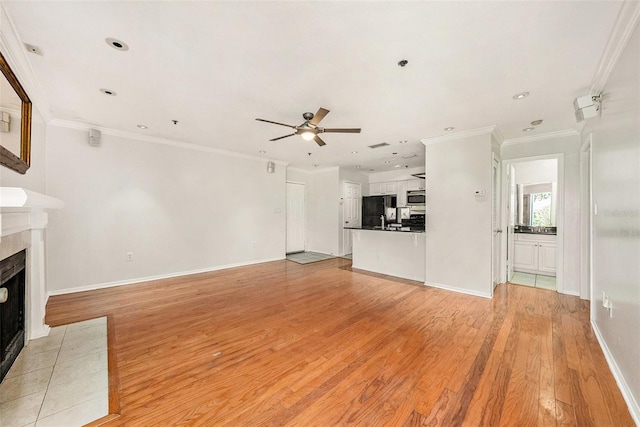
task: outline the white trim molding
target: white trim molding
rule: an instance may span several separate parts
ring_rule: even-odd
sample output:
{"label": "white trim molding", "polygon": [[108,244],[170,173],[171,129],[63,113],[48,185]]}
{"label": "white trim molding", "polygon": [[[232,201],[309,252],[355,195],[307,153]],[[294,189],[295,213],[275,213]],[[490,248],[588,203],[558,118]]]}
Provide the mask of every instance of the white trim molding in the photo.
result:
{"label": "white trim molding", "polygon": [[590,94],[595,95],[601,93],[605,86],[613,69],[617,63],[640,19],[640,2],[636,0],[626,0],[622,5],[604,51],[601,57],[590,87]]}
{"label": "white trim molding", "polygon": [[58,119],[51,119],[48,124],[54,126],[78,130],[87,131],[91,129],[96,129],[101,131],[103,135],[107,135],[134,140],[171,146],[178,148],[214,153],[221,155],[252,160],[263,161],[270,161],[279,165],[286,166],[290,163],[280,160],[246,154],[192,143],[178,141],[146,135],[99,126],[95,126],[83,123]]}
{"label": "white trim molding", "polygon": [[568,129],[564,130],[544,133],[540,134],[521,137],[504,140],[503,145],[508,145],[524,143],[536,141],[548,140],[549,139],[567,137],[572,137],[579,136],[579,132],[574,129]]}
{"label": "white trim molding", "polygon": [[149,276],[111,282],[101,283],[83,286],[52,291],[47,292],[47,299],[52,296],[109,288],[165,279],[177,277],[210,272],[232,268],[241,267],[286,259],[283,257],[274,258],[237,263],[215,266],[199,269],[179,272],[166,274]]}
{"label": "white trim molding", "polygon": [[638,426],[640,426],[640,406],[634,397],[620,370],[603,337],[595,321],[591,320],[591,326],[611,371],[624,399],[627,404],[630,414]]}
{"label": "white trim molding", "polygon": [[493,125],[485,127],[443,135],[421,139],[421,142],[426,146],[446,142],[482,135],[493,134],[497,141],[501,143],[503,139],[501,132],[498,129],[496,125]]}
{"label": "white trim molding", "polygon": [[492,295],[488,293],[471,291],[467,289],[433,282],[425,282],[424,285],[427,286],[449,291],[460,293],[483,298],[492,299]]}

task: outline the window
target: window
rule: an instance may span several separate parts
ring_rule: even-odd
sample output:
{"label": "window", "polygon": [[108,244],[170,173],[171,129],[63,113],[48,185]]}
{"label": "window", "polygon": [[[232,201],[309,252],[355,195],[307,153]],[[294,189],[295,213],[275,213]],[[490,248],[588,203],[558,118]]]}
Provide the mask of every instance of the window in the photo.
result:
{"label": "window", "polygon": [[551,192],[542,192],[540,193],[534,193],[530,194],[530,210],[531,226],[541,226],[545,227],[552,226],[551,221]]}

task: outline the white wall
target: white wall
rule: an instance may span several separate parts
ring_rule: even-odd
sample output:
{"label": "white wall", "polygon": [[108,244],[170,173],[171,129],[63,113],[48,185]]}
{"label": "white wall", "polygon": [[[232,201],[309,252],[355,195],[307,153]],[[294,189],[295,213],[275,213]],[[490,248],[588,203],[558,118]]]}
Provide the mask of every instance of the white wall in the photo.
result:
{"label": "white wall", "polygon": [[[56,293],[145,278],[283,258],[285,253],[285,167],[277,165],[275,174],[267,174],[265,161],[199,151],[103,134],[103,145],[99,148],[88,146],[87,132],[49,125],[47,132],[47,178],[48,194],[65,201],[65,209],[50,212],[47,244],[48,254],[48,291]],[[125,260],[125,252],[134,252],[134,261]]]}
{"label": "white wall", "polygon": [[580,201],[580,136],[576,133],[559,136],[549,135],[548,139],[529,140],[524,142],[510,143],[506,141],[502,148],[502,160],[507,160],[553,154],[563,154],[564,164],[564,173],[563,226],[557,233],[562,233],[563,245],[563,293],[574,295],[580,295],[580,282],[581,278],[580,269],[581,256]]}
{"label": "white wall", "polygon": [[536,160],[527,162],[517,163],[514,164],[514,168],[516,173],[516,184],[547,183],[557,181],[557,161],[554,159],[549,159],[547,160]]}
{"label": "white wall", "polygon": [[[598,207],[598,214],[593,217],[593,270],[592,319],[606,354],[612,361],[611,365],[636,420],[640,424],[640,308],[640,108],[638,97],[640,90],[640,30],[636,28],[618,63],[614,69],[604,88],[601,118],[588,121],[593,130],[592,155],[592,173],[593,201]],[[607,293],[613,305],[612,318],[602,306],[602,291]]]}
{"label": "white wall", "polygon": [[[0,186],[7,187],[20,187],[25,188],[42,193],[46,193],[45,175],[46,167],[45,155],[46,127],[45,121],[36,106],[32,104],[32,126],[30,167],[24,175],[16,172],[4,166],[0,166]],[[10,125],[19,128],[19,123],[16,121]]]}
{"label": "white wall", "polygon": [[[491,295],[492,279],[491,275],[492,261],[491,250],[492,244],[491,197],[492,149],[492,138],[490,133],[432,144],[426,147],[427,212],[426,221],[426,284],[487,297]],[[483,189],[487,192],[484,197],[475,197],[473,191]]]}

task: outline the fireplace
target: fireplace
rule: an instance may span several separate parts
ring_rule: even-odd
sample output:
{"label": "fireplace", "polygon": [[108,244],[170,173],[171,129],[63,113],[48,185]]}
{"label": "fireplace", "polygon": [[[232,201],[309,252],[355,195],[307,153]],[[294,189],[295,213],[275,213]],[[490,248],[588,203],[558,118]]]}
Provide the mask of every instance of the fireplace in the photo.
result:
{"label": "fireplace", "polygon": [[0,261],[0,382],[4,377],[24,346],[25,340],[25,307],[26,261],[26,250],[22,250],[16,254]]}
{"label": "fireplace", "polygon": [[[9,338],[2,338],[2,342],[6,342],[9,349],[0,346],[0,359],[9,360],[11,352],[16,349],[11,346],[12,342],[28,346],[28,341],[49,335],[49,328],[44,321],[47,296],[45,268],[46,250],[45,232],[48,222],[48,210],[62,208],[65,204],[58,199],[26,189],[14,187],[0,187],[0,260],[22,259],[22,267],[13,267],[13,273],[9,273],[12,267],[7,267],[7,274],[3,263],[2,281],[17,275],[21,277],[23,286],[21,291],[10,290],[9,298],[18,297],[22,291],[23,302],[21,306],[23,326],[23,339],[15,338],[16,323],[1,321],[0,330]],[[0,376],[4,375],[5,365],[1,365]],[[13,289],[15,285],[11,280],[10,284]],[[15,309],[2,308],[6,311]]]}

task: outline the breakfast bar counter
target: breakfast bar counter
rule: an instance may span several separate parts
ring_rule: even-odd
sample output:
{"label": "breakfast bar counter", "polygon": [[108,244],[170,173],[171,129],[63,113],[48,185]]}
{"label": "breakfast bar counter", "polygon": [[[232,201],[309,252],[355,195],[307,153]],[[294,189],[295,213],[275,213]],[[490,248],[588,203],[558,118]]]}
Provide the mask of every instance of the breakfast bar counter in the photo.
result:
{"label": "breakfast bar counter", "polygon": [[426,243],[424,230],[401,230],[383,229],[377,228],[352,228],[352,248],[353,268],[424,282],[426,273],[425,268],[426,263],[425,252]]}

